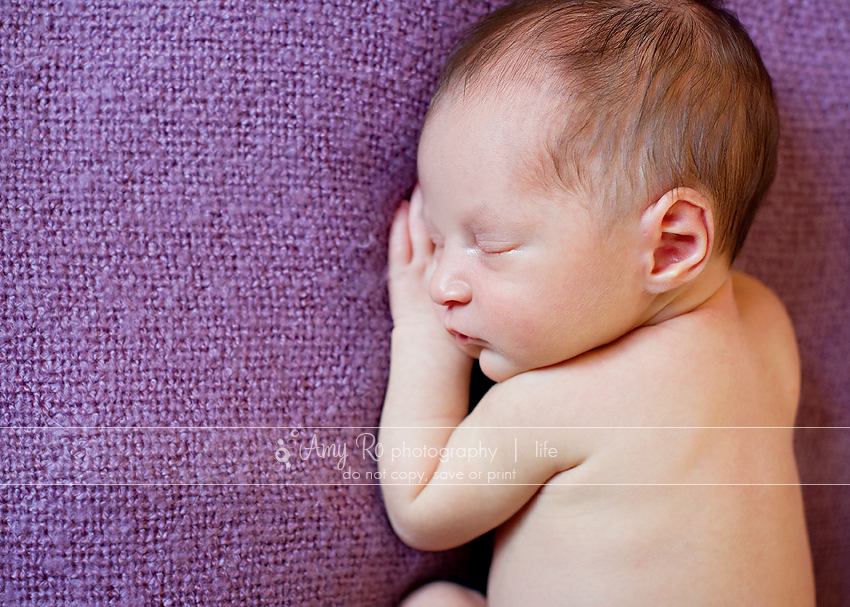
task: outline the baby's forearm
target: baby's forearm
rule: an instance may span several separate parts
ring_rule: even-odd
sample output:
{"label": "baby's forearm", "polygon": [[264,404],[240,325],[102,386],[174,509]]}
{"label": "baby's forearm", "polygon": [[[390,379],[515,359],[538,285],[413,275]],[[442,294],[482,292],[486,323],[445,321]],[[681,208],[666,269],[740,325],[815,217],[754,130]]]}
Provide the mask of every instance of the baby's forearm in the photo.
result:
{"label": "baby's forearm", "polygon": [[[383,490],[388,510],[399,509],[413,501],[427,483],[439,463],[438,457],[408,457],[408,451],[425,446],[440,449],[446,445],[454,429],[467,416],[472,359],[465,355],[450,341],[422,333],[414,327],[403,326],[393,329],[389,381],[381,421],[379,439],[382,449],[379,465],[385,480]],[[413,483],[394,484],[392,479],[399,478],[395,473],[403,472],[407,477],[414,472],[419,480]]]}

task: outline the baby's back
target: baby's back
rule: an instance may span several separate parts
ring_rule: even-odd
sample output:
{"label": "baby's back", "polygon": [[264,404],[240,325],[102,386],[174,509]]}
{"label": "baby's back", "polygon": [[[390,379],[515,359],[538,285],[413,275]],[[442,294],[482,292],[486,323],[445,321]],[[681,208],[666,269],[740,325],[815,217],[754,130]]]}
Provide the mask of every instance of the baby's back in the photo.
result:
{"label": "baby's back", "polygon": [[793,453],[793,429],[799,392],[799,362],[792,328],[783,307],[769,290],[752,278],[734,272],[730,281],[700,309],[654,326],[638,329],[613,344],[548,370],[533,372],[533,381],[542,383],[549,402],[531,410],[562,406],[561,425],[576,428],[553,432],[552,443],[581,442],[587,454],[582,463],[553,477],[521,511],[498,530],[488,592],[488,605],[618,605],[737,605],[814,606],[814,588],[799,480]]}

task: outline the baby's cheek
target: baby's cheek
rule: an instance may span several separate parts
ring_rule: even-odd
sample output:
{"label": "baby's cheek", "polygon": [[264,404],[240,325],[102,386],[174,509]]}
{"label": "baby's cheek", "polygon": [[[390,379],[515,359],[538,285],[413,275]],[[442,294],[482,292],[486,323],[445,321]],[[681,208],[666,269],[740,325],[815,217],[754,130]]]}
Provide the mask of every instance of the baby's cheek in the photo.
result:
{"label": "baby's cheek", "polygon": [[522,350],[526,350],[532,348],[539,348],[550,332],[550,328],[552,324],[548,314],[543,313],[538,309],[528,306],[523,309],[518,311],[513,323],[514,327],[513,332],[517,347]]}
{"label": "baby's cheek", "polygon": [[515,359],[517,365],[531,369],[561,362],[560,350],[564,337],[565,315],[559,314],[556,307],[552,306],[542,308],[519,310],[512,325],[510,337],[511,349],[509,355]]}

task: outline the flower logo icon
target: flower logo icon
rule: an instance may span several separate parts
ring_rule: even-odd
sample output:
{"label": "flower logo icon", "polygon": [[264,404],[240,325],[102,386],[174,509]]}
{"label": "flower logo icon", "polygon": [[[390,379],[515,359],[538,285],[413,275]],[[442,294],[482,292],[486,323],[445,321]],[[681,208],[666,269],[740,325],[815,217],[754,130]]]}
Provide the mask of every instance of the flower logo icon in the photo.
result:
{"label": "flower logo icon", "polygon": [[[275,451],[275,459],[279,462],[284,464],[287,469],[291,468],[292,465],[289,461],[292,453],[285,447],[285,443],[283,439],[278,439],[277,442],[278,447]],[[299,429],[293,429],[290,433],[290,437],[297,438],[299,435]]]}
{"label": "flower logo icon", "polygon": [[279,462],[285,464],[286,468],[291,468],[291,464],[288,461],[291,455],[289,451],[284,445],[284,440],[279,438],[277,442],[279,446],[275,453],[275,459]]}

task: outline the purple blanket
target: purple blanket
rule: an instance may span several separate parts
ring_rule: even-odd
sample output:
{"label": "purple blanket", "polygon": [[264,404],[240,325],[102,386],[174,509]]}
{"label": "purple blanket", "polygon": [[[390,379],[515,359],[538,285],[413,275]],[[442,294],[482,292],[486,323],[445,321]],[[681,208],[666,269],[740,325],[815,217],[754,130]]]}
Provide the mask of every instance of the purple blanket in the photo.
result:
{"label": "purple blanket", "polygon": [[[203,1],[4,0],[0,10],[0,484],[0,605],[394,605],[407,590],[435,576],[474,582],[479,557],[465,549],[432,555],[408,549],[396,539],[387,522],[366,444],[379,419],[388,366],[390,323],[384,281],[386,234],[393,208],[415,183],[415,149],[421,120],[441,62],[461,30],[499,3],[464,0],[367,0]],[[850,177],[850,62],[850,7],[845,0],[739,0],[733,3],[759,46],[775,81],[783,122],[780,173],[738,264],[779,292],[796,323],[805,380],[797,441],[821,607],[850,604],[850,431],[837,428],[850,425]]]}

